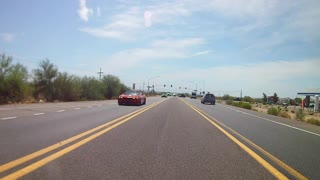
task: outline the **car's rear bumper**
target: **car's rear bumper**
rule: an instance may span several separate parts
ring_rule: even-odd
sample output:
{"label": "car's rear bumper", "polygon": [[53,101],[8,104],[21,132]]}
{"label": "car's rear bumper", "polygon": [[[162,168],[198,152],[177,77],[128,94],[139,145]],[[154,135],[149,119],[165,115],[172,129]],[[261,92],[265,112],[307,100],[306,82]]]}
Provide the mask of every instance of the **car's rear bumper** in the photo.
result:
{"label": "car's rear bumper", "polygon": [[141,100],[139,99],[125,98],[121,98],[119,99],[118,100],[118,104],[129,105],[136,105],[141,103]]}
{"label": "car's rear bumper", "polygon": [[215,100],[212,101],[208,100],[204,100],[202,101],[205,105],[205,103],[215,104]]}

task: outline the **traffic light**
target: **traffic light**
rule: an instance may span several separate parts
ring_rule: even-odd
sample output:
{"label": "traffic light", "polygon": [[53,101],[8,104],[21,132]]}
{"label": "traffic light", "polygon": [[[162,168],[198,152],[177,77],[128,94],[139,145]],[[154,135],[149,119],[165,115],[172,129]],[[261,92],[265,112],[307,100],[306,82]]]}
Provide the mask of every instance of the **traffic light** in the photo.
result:
{"label": "traffic light", "polygon": [[163,86],[166,87],[166,85]]}
{"label": "traffic light", "polygon": [[171,86],[172,88],[172,85]]}

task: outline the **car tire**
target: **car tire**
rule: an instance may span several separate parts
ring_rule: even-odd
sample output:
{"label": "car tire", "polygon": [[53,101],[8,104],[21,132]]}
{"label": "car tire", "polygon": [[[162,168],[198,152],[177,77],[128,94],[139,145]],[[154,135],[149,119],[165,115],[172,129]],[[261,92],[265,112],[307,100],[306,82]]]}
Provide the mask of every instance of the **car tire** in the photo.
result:
{"label": "car tire", "polygon": [[145,105],[146,103],[146,97],[143,104]]}

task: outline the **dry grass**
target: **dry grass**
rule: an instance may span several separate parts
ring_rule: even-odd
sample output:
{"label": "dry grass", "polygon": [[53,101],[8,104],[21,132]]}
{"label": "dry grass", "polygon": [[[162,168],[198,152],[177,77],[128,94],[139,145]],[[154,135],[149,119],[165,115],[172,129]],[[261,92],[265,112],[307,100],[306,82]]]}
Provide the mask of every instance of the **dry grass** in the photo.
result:
{"label": "dry grass", "polygon": [[[282,111],[280,114],[281,117],[283,117],[291,119],[296,119],[296,115],[295,112],[300,108],[296,107],[288,107],[287,111]],[[316,120],[320,121],[320,112],[319,112],[312,114],[310,110],[309,112],[306,108],[304,111],[304,112],[306,115],[304,119],[305,119],[305,123],[306,122],[309,120],[309,124],[311,121],[309,119],[313,119],[313,121]],[[255,111],[256,111],[267,114],[268,108],[272,107],[269,105],[257,104],[253,104],[254,110]],[[276,108],[279,106],[277,105],[272,106]],[[226,104],[223,100],[222,103],[222,104]]]}

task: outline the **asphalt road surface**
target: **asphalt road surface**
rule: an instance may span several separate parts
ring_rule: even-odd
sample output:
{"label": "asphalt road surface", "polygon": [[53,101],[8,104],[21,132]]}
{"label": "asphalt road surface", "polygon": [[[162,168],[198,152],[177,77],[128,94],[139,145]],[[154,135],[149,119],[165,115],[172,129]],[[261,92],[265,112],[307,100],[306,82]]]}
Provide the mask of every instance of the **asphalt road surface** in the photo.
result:
{"label": "asphalt road surface", "polygon": [[199,99],[193,99],[173,97],[169,98],[149,97],[145,106],[118,106],[116,101],[100,101],[27,105],[9,105],[0,107],[0,178],[7,179],[173,179],[320,179],[320,127],[300,122],[267,115],[256,112],[219,104],[213,105],[202,105]]}

